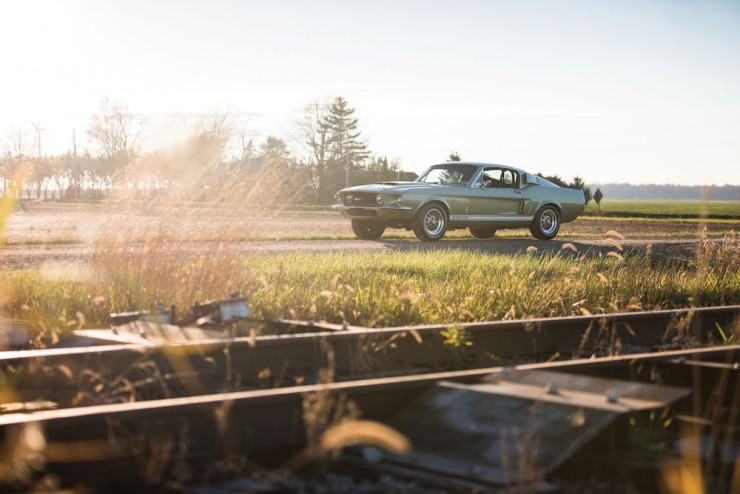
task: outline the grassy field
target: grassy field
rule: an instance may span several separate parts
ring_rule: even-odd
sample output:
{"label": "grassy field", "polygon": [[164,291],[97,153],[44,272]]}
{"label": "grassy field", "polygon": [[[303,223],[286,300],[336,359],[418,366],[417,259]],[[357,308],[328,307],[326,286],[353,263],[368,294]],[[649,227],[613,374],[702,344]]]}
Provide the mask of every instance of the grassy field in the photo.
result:
{"label": "grassy field", "polygon": [[567,249],[555,254],[535,252],[514,255],[493,255],[461,251],[330,254],[294,253],[278,255],[232,255],[184,257],[172,253],[167,243],[154,243],[133,254],[111,251],[94,265],[66,272],[37,270],[13,271],[0,274],[4,310],[7,315],[28,320],[43,333],[64,333],[79,327],[107,327],[109,312],[150,308],[154,303],[175,304],[184,319],[193,303],[223,297],[236,290],[248,296],[254,316],[270,319],[281,317],[378,327],[412,324],[443,323],[604,313],[740,303],[740,261],[734,236],[721,245],[707,243],[705,251],[695,262],[670,261],[643,255],[622,256],[617,250],[603,257],[586,257]]}
{"label": "grassy field", "polygon": [[[108,204],[78,204],[42,202],[27,205],[11,214],[1,239],[8,245],[65,245],[97,243],[104,248],[108,244],[120,242],[144,242],[153,236],[166,237],[173,242],[208,241],[238,241],[345,240],[354,239],[349,222],[334,211],[303,210],[301,205],[278,210],[221,204],[195,203],[199,207],[167,203],[150,205],[138,202],[127,207]],[[574,238],[600,238],[606,231],[615,230],[631,239],[646,238],[694,238],[706,230],[706,235],[717,237],[731,231],[740,231],[740,217],[729,217],[727,209],[719,209],[718,217],[703,218],[684,216],[686,203],[657,204],[646,210],[646,203],[631,202],[619,207],[627,210],[623,214],[643,215],[630,217],[583,215],[573,222],[562,225],[560,236]],[[509,238],[532,238],[527,228],[515,230],[500,230],[496,237]],[[402,239],[415,239],[413,234],[400,229],[388,229],[383,238],[387,240]],[[447,238],[473,238],[466,229],[447,232]],[[661,216],[655,212],[660,205],[682,216]],[[720,203],[725,207],[734,203]]]}
{"label": "grassy field", "polygon": [[[740,201],[720,202],[680,201],[652,201],[627,200],[623,201],[601,201],[601,215],[609,217],[650,217],[683,218],[696,218],[701,217],[723,219],[740,219]],[[585,215],[598,215],[597,206],[592,200],[586,210]]]}
{"label": "grassy field", "polygon": [[[170,236],[124,237],[111,236],[97,243],[95,260],[63,269],[0,270],[0,309],[5,316],[29,320],[33,328],[46,335],[66,333],[78,327],[107,327],[109,313],[150,308],[156,303],[177,306],[181,321],[187,321],[193,303],[221,298],[237,291],[250,297],[253,315],[268,319],[279,317],[321,320],[372,327],[555,316],[740,303],[740,259],[737,235],[728,235],[723,243],[703,241],[703,253],[691,262],[655,258],[645,254],[625,254],[617,249],[606,257],[584,256],[566,249],[558,253],[536,251],[511,255],[440,249],[369,253],[203,254],[201,250],[191,254],[175,245],[181,233],[184,239],[274,238],[283,239],[353,238],[346,222],[332,213],[340,230],[331,223],[324,234],[295,233],[296,224],[309,223],[295,218],[288,220],[286,233],[269,233],[242,222],[242,218],[194,215],[196,228],[178,229],[171,216],[140,215],[133,219],[150,220],[154,233],[165,232]],[[621,230],[629,226],[628,239],[644,234],[656,238],[701,233],[695,218],[676,221],[692,223],[687,227],[660,220],[637,218],[621,221],[585,216],[571,236],[603,237],[605,230]],[[606,203],[605,208],[620,208],[636,214],[657,211],[658,203],[636,202]],[[738,220],[716,219],[717,227],[704,234],[707,238],[724,234],[738,224]],[[709,209],[719,215],[735,214],[736,203],[709,203]],[[668,211],[683,215],[700,205],[696,203],[670,203]],[[28,232],[47,231],[59,217],[53,209],[47,215],[49,222],[41,222]],[[28,229],[28,221],[41,218],[40,210],[30,210],[16,225]],[[76,224],[80,217],[91,217],[85,208],[82,213],[67,214],[66,221]],[[531,237],[526,230],[501,232],[504,237]],[[0,220],[7,219],[11,209],[1,202]],[[387,238],[412,238],[412,234],[393,231]],[[469,238],[466,231],[452,232],[451,237]],[[321,220],[313,217],[308,232]],[[132,245],[131,238],[138,238],[145,243]],[[130,222],[116,229],[125,232]],[[98,218],[108,218],[104,210]]]}

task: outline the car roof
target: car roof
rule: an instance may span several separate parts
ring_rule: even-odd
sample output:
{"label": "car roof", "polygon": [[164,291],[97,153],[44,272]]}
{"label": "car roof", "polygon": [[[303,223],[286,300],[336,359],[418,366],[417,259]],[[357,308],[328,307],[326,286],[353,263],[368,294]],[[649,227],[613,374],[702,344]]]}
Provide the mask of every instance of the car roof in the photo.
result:
{"label": "car roof", "polygon": [[512,166],[500,164],[492,163],[481,162],[463,161],[457,161],[453,162],[440,163],[430,166],[456,165],[472,165],[482,167],[499,167],[509,169],[517,172],[521,174],[526,173],[531,173],[521,169]]}

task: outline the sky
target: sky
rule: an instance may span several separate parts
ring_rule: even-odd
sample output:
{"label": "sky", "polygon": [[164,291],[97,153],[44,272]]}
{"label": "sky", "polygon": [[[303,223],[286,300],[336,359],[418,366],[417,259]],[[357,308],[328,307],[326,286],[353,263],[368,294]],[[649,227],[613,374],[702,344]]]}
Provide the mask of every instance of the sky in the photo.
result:
{"label": "sky", "polygon": [[399,161],[403,169],[417,172],[457,151],[464,160],[501,163],[568,179],[577,175],[592,183],[740,184],[740,5],[739,1],[631,0],[524,0],[388,1],[320,0],[304,1],[88,0],[0,0],[0,152],[16,129],[25,129],[34,140],[34,123],[40,127],[42,154],[71,150],[73,129],[79,147],[91,147],[85,136],[90,119],[105,98],[124,105],[142,120],[141,150],[166,149],[187,135],[202,114],[224,110],[245,121],[258,143],[271,134],[282,138],[299,152],[294,123],[308,103],[344,96],[355,109],[362,135],[372,151]]}

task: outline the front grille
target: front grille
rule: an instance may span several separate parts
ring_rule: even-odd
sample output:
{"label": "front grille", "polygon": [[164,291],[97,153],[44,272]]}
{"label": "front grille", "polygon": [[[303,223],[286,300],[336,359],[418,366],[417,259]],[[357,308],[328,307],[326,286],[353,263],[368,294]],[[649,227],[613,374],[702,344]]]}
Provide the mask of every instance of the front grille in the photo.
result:
{"label": "front grille", "polygon": [[352,192],[353,197],[352,201],[347,203],[346,205],[351,206],[377,206],[376,197],[376,193],[362,192]]}

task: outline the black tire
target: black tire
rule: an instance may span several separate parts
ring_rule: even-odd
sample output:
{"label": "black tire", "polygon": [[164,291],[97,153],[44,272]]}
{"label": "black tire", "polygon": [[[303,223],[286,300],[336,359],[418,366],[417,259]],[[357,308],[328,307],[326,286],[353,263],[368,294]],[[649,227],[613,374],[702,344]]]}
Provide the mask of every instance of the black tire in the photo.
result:
{"label": "black tire", "polygon": [[358,238],[364,240],[377,240],[382,236],[385,230],[385,224],[370,221],[352,220],[352,227],[353,231]]}
{"label": "black tire", "polygon": [[482,239],[488,239],[493,237],[496,233],[498,229],[487,227],[470,227],[469,230],[472,235],[477,238]]}
{"label": "black tire", "polygon": [[551,205],[546,205],[539,209],[535,215],[533,221],[530,226],[530,231],[535,238],[542,240],[549,240],[554,238],[559,231],[560,225],[560,214],[557,208]]}
{"label": "black tire", "polygon": [[436,241],[443,237],[447,229],[448,222],[448,218],[446,210],[440,203],[431,203],[423,206],[412,220],[412,228],[417,238],[423,241]]}

